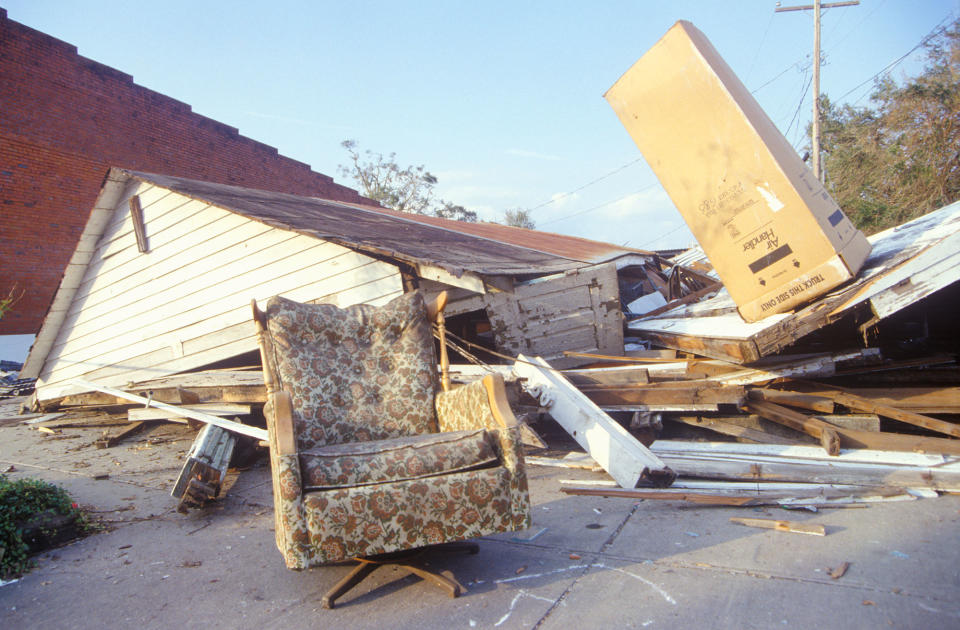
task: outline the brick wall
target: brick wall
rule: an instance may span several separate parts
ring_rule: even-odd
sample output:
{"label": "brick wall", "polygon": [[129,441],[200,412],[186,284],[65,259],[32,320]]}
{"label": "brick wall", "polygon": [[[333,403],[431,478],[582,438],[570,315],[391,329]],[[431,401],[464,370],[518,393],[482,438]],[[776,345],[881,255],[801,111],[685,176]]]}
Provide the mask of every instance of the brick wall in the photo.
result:
{"label": "brick wall", "polygon": [[0,7],[0,298],[14,286],[25,293],[13,310],[0,319],[0,334],[27,334],[37,332],[98,193],[105,174],[110,166],[346,201],[366,201],[354,190],[334,183],[331,177],[312,171],[308,165],[279,155],[276,149],[240,135],[236,129],[192,112],[190,106],[135,84],[131,76],[78,55],[73,46],[8,19],[6,11]]}

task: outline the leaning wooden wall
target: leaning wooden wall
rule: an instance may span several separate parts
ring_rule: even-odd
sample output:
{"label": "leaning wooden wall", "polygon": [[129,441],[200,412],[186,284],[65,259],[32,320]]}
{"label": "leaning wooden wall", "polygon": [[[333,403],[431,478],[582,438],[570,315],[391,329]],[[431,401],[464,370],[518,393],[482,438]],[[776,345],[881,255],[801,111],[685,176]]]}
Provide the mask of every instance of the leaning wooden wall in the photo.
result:
{"label": "leaning wooden wall", "polygon": [[[260,301],[279,294],[298,301],[329,301],[343,306],[362,302],[380,304],[403,292],[397,268],[332,243],[266,225],[146,183],[127,191],[117,204],[114,217],[105,229],[37,381],[38,400],[49,400],[72,390],[67,381],[77,377],[110,385],[163,376],[192,369],[256,349],[250,306],[251,298]],[[143,213],[148,251],[139,252],[128,202],[132,194],[138,194]]]}
{"label": "leaning wooden wall", "polygon": [[564,368],[582,364],[586,360],[564,356],[564,351],[622,356],[624,349],[623,318],[620,306],[617,270],[615,263],[605,263],[514,284],[512,290],[478,294],[462,289],[445,287],[431,281],[421,281],[421,286],[429,298],[445,288],[450,294],[450,303],[444,312],[449,316],[484,309],[493,330],[497,350],[515,357],[521,353],[544,357],[553,367]]}
{"label": "leaning wooden wall", "polygon": [[536,279],[515,285],[512,293],[495,293],[486,295],[487,311],[498,348],[513,356],[521,354],[538,355],[547,360],[553,367],[564,368],[583,363],[583,359],[564,357],[564,351],[618,355],[623,355],[623,318],[620,305],[616,266],[612,262]]}

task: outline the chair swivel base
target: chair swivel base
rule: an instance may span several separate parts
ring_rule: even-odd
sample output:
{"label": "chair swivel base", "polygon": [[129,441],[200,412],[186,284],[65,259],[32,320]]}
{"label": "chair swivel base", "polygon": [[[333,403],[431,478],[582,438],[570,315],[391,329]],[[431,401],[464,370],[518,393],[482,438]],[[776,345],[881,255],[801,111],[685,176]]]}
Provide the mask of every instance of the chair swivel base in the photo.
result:
{"label": "chair swivel base", "polygon": [[428,553],[436,551],[447,553],[463,553],[478,554],[479,548],[476,543],[462,542],[454,542],[415,549],[354,559],[358,562],[351,572],[330,589],[322,598],[322,606],[327,609],[334,609],[336,600],[359,584],[369,575],[381,566],[392,566],[403,569],[445,590],[452,599],[461,595],[461,585],[454,580],[426,568],[421,558]]}

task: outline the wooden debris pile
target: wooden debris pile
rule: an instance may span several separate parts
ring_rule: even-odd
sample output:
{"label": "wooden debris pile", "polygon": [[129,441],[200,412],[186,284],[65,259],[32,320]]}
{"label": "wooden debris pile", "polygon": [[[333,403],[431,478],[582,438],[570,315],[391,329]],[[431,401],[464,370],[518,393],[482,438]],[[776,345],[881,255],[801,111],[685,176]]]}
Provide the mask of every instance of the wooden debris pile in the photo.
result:
{"label": "wooden debris pile", "polygon": [[[808,305],[752,323],[744,322],[724,289],[707,284],[680,297],[658,286],[663,304],[626,323],[628,348],[647,347],[621,356],[575,355],[593,364],[562,371],[563,377],[598,407],[653,443],[649,451],[678,476],[669,490],[599,487],[566,488],[567,493],[676,498],[705,503],[819,505],[893,497],[908,498],[960,491],[960,340],[954,320],[960,298],[960,202],[945,208],[870,238],[874,250],[858,277]],[[694,251],[684,253],[674,271],[705,282],[712,278],[706,258]],[[649,270],[648,279],[656,286],[657,270]],[[704,486],[687,487],[691,479]],[[695,277],[683,270],[696,268]]]}
{"label": "wooden debris pile", "polygon": [[[665,359],[617,358],[588,367],[559,372],[574,388],[637,435],[645,435],[652,455],[678,477],[667,491],[610,483],[608,487],[566,487],[567,493],[644,498],[678,499],[705,504],[806,506],[910,498],[960,490],[960,368],[939,356],[923,361],[888,361],[875,348],[844,353],[785,356],[749,367],[706,358]],[[558,463],[573,468],[595,463],[588,455],[574,455]],[[531,464],[550,464],[534,456]],[[872,376],[880,386],[870,386]]]}
{"label": "wooden debris pile", "polygon": [[679,306],[697,301],[720,290],[722,285],[709,266],[692,259],[689,264],[667,260],[659,256],[655,255],[642,265],[633,265],[620,270],[618,274],[621,306],[627,321],[643,316],[651,317]]}
{"label": "wooden debris pile", "polygon": [[33,422],[60,417],[66,412],[98,411],[116,417],[126,417],[127,422],[116,424],[117,428],[104,430],[102,436],[93,443],[96,448],[110,448],[122,443],[152,425],[170,422],[187,425],[197,434],[171,494],[178,502],[177,509],[184,513],[189,508],[199,508],[219,495],[234,453],[240,440],[255,444],[266,440],[267,433],[263,426],[261,409],[267,394],[260,369],[237,369],[189,373],[130,384],[121,388],[104,387],[93,383],[80,383],[89,391],[49,401],[42,406],[45,411],[57,409],[62,413],[47,414],[28,421]]}
{"label": "wooden debris pile", "polygon": [[34,388],[35,379],[23,379],[19,378],[19,372],[22,367],[22,364],[10,361],[6,361],[0,360],[0,400],[27,395],[33,392]]}

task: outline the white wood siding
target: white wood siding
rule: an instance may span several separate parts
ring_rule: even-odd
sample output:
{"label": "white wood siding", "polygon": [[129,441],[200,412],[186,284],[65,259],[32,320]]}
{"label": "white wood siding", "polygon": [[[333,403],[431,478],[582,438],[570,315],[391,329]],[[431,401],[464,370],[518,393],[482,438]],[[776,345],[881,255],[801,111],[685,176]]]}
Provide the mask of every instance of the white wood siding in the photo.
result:
{"label": "white wood siding", "polygon": [[[108,221],[38,379],[37,390],[39,400],[49,400],[77,390],[67,382],[76,376],[110,386],[180,372],[257,349],[249,302],[280,294],[297,301],[330,302],[345,306],[357,303],[381,304],[403,292],[397,268],[327,241],[274,228],[147,183],[128,190],[118,201],[113,217]],[[145,254],[138,251],[128,204],[131,194],[140,195],[149,250]]]}
{"label": "white wood siding", "polygon": [[543,356],[553,367],[562,368],[583,363],[582,359],[563,357],[563,351],[572,351],[613,355],[623,355],[623,323],[620,305],[616,268],[613,262],[565,273],[549,276],[515,286],[512,293],[491,293],[482,297],[495,337],[497,348],[516,357],[520,353]]}

